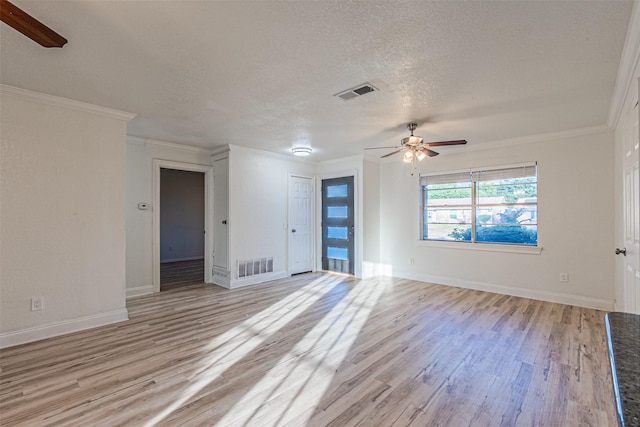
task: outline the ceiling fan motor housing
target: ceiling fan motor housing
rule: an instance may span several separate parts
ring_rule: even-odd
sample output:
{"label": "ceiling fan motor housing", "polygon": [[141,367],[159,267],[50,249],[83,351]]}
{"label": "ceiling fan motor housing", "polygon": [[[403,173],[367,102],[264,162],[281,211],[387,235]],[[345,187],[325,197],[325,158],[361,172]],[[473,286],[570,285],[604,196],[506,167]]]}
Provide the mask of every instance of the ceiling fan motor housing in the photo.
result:
{"label": "ceiling fan motor housing", "polygon": [[401,140],[402,145],[408,145],[415,146],[420,144],[423,142],[423,138],[418,136],[412,136],[414,135],[407,137],[406,137]]}

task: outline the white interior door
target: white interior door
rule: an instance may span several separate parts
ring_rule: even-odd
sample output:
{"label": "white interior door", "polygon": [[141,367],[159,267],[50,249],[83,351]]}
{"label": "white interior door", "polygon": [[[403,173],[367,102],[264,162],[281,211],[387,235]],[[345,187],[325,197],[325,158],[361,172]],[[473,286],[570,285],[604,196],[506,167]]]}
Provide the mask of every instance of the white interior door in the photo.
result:
{"label": "white interior door", "polygon": [[289,222],[288,227],[289,241],[289,270],[290,274],[294,274],[311,271],[313,270],[313,199],[313,182],[312,178],[289,175]]}
{"label": "white interior door", "polygon": [[617,310],[640,314],[640,173],[639,169],[640,155],[639,143],[640,139],[639,132],[640,110],[636,101],[635,106],[629,106],[626,117],[622,117],[622,149],[619,153],[622,157],[621,161],[622,183],[622,238],[623,246],[616,248],[616,252],[622,261],[617,263],[618,268],[622,269],[618,275],[622,280],[622,302],[617,305]]}

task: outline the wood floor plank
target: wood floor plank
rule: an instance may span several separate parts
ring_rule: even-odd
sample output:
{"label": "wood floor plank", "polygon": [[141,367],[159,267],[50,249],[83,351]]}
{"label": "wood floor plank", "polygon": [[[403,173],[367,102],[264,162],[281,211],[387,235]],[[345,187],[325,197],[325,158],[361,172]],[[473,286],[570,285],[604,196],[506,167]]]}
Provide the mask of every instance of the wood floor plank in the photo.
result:
{"label": "wood floor plank", "polygon": [[0,350],[0,426],[134,426],[144,425],[231,426],[516,426],[616,425],[615,412],[602,311],[408,280],[378,277],[361,281],[350,276],[316,272],[232,291],[198,283],[180,284],[158,294],[134,298],[127,302],[130,321]]}

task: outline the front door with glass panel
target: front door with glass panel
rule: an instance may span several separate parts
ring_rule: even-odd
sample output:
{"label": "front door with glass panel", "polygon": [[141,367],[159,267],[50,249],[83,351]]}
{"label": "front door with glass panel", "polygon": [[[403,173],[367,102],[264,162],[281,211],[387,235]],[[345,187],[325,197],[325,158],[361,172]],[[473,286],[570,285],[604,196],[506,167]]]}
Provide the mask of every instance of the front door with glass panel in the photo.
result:
{"label": "front door with glass panel", "polygon": [[354,274],[354,196],[353,189],[354,177],[340,178],[322,180],[322,269],[331,271]]}

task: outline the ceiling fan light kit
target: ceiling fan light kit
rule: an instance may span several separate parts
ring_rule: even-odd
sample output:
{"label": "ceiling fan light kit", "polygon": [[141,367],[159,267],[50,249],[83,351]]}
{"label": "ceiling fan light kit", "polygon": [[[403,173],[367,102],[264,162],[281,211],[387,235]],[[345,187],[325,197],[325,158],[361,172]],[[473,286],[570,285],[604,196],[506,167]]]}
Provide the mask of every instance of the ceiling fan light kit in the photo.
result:
{"label": "ceiling fan light kit", "polygon": [[301,146],[297,147],[292,147],[291,151],[294,156],[300,157],[304,157],[309,156],[312,152],[312,148],[310,147]]}
{"label": "ceiling fan light kit", "polygon": [[420,161],[424,160],[427,156],[426,154],[421,151],[417,151],[413,149],[410,149],[404,152],[403,159],[402,159],[404,163],[414,163],[416,159],[420,162]]}
{"label": "ceiling fan light kit", "polygon": [[413,159],[413,152],[409,150],[404,153],[402,160],[405,163],[412,163]]}

